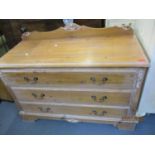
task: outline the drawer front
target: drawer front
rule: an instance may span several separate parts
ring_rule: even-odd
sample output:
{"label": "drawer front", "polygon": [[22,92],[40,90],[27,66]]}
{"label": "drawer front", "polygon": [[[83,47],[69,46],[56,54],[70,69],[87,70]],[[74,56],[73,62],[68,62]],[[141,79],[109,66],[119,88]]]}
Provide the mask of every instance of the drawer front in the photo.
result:
{"label": "drawer front", "polygon": [[38,112],[45,113],[62,114],[79,115],[85,115],[98,116],[115,117],[121,117],[126,115],[127,113],[127,109],[121,109],[107,108],[103,108],[81,107],[64,106],[55,106],[51,105],[37,104],[21,104],[22,109],[26,112]]}
{"label": "drawer front", "polygon": [[49,71],[39,72],[41,71],[26,72],[28,71],[23,72],[19,72],[3,73],[4,80],[8,83],[12,85],[35,85],[33,86],[40,85],[65,85],[70,86],[74,85],[79,86],[94,86],[111,88],[115,87],[128,88],[133,88],[135,82],[134,82],[136,78],[136,74],[135,70],[121,69],[123,70],[112,69],[108,69],[110,70],[88,70],[76,71],[71,72],[67,71],[63,72],[63,70],[53,72]]}
{"label": "drawer front", "polygon": [[132,94],[128,91],[127,91],[119,92],[121,91],[101,90],[103,91],[95,90],[78,90],[58,89],[52,89],[40,88],[36,89],[32,88],[31,89],[26,87],[24,88],[15,87],[14,86],[13,91],[19,101],[32,101],[39,102],[43,101],[46,102],[65,103],[76,103],[81,104],[85,103],[90,104],[109,105],[107,104],[114,105],[128,105],[130,100],[130,95]]}

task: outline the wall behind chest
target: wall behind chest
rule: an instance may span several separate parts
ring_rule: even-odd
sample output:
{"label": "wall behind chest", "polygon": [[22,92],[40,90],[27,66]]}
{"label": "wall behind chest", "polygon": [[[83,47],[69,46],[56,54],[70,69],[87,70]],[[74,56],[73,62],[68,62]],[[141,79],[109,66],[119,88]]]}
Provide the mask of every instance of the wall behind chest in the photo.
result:
{"label": "wall behind chest", "polygon": [[141,98],[139,108],[136,114],[141,116],[146,114],[147,113],[155,113],[155,89],[154,84],[155,66],[155,42],[154,44],[155,38],[155,20],[153,19],[147,20],[142,19],[138,20],[130,19],[108,19],[110,20],[106,20],[106,27],[113,26],[122,26],[123,24],[127,25],[131,25],[131,26],[134,30],[137,36],[145,50],[147,54],[150,59],[150,68],[148,71],[148,72],[145,83],[143,92]]}

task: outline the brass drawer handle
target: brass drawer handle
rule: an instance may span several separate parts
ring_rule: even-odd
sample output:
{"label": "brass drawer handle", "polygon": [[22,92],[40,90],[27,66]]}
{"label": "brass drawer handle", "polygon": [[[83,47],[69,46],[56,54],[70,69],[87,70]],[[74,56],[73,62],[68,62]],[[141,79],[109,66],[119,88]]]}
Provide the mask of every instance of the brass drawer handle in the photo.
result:
{"label": "brass drawer handle", "polygon": [[94,101],[103,102],[109,98],[107,96],[103,96],[97,100],[97,97],[94,95],[91,96],[91,97]]}
{"label": "brass drawer handle", "polygon": [[107,111],[104,110],[101,112],[100,113],[95,110],[94,111],[93,109],[91,114],[98,116],[105,116],[106,113],[107,115]]}
{"label": "brass drawer handle", "polygon": [[24,77],[24,80],[28,82],[29,82],[30,79],[28,77]]}
{"label": "brass drawer handle", "polygon": [[106,113],[108,112],[103,110],[101,113],[102,117],[103,116],[106,114],[108,114]]}
{"label": "brass drawer handle", "polygon": [[42,93],[39,95],[38,95],[34,93],[32,93],[32,96],[37,99],[42,99],[46,96],[44,95],[46,94]]}
{"label": "brass drawer handle", "polygon": [[97,115],[97,111],[95,110],[93,110],[92,113],[93,115]]}
{"label": "brass drawer handle", "polygon": [[102,96],[99,100],[99,102],[104,102],[107,98],[107,96]]}
{"label": "brass drawer handle", "polygon": [[37,94],[33,93],[32,92],[32,96],[35,98],[37,98]]}
{"label": "brass drawer handle", "polygon": [[34,77],[33,80],[35,82],[39,81],[38,80],[38,77]]}
{"label": "brass drawer handle", "polygon": [[32,79],[28,77],[24,77],[24,79],[26,82],[30,82],[35,83],[38,81],[38,77],[33,77]]}
{"label": "brass drawer handle", "polygon": [[96,82],[96,78],[94,77],[90,77],[90,79],[94,84]]}
{"label": "brass drawer handle", "polygon": [[106,77],[102,78],[102,82],[105,83],[105,82],[109,80],[107,79],[109,78]]}
{"label": "brass drawer handle", "polygon": [[49,107],[46,108],[40,107],[37,108],[42,112],[51,112],[51,108]]}
{"label": "brass drawer handle", "polygon": [[43,94],[42,92],[40,95],[40,98],[44,98],[45,96],[44,92]]}
{"label": "brass drawer handle", "polygon": [[[107,80],[108,82],[108,78],[107,77],[103,77],[102,79],[103,85]],[[94,77],[90,77],[90,79],[94,84],[96,82],[96,78]]]}
{"label": "brass drawer handle", "polygon": [[91,97],[95,102],[97,99],[97,97],[95,96],[91,96]]}

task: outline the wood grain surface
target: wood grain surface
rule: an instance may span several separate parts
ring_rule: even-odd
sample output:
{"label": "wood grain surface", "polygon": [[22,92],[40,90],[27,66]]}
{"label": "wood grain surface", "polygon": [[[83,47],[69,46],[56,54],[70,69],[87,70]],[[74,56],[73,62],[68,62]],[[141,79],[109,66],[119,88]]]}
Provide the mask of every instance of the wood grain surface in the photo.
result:
{"label": "wood grain surface", "polygon": [[45,102],[49,102],[64,103],[62,102],[77,104],[83,104],[85,103],[90,104],[109,105],[128,105],[130,100],[131,92],[130,90],[118,90],[94,89],[81,89],[73,88],[75,89],[65,88],[56,88],[50,87],[52,88],[40,87],[35,88],[31,87],[11,87],[12,90],[19,101],[24,101]]}
{"label": "wood grain surface", "polygon": [[106,108],[85,107],[63,106],[55,105],[36,104],[30,103],[32,104],[21,104],[22,109],[26,112],[32,112],[36,113],[38,112],[45,113],[62,114],[80,115],[97,116],[104,117],[102,116],[111,117],[122,117],[126,115],[128,109],[124,109]]}
{"label": "wood grain surface", "polygon": [[81,87],[81,88],[85,87],[89,87],[94,88],[94,87],[109,88],[122,88],[131,89],[135,87],[135,83],[137,74],[137,69],[131,68],[126,69],[124,68],[110,68],[106,69],[106,68],[101,69],[87,68],[78,68],[74,69],[68,68],[61,68],[57,69],[51,68],[53,69],[43,69],[33,70],[29,69],[15,70],[8,70],[4,72],[2,71],[3,73],[3,77],[2,77],[5,82],[10,85],[21,86],[46,86],[44,85],[52,87],[55,86],[62,87],[60,86],[67,87]]}
{"label": "wood grain surface", "polygon": [[148,60],[143,51],[136,38],[131,29],[125,29],[116,27],[108,28],[95,28],[81,27],[80,29],[72,31],[68,31],[62,28],[49,32],[32,32],[28,38],[21,42],[0,59],[0,68],[11,68],[40,67],[141,67],[148,67]]}
{"label": "wood grain surface", "polygon": [[13,98],[12,97],[5,86],[1,79],[0,80],[0,100],[14,101],[13,100]]}

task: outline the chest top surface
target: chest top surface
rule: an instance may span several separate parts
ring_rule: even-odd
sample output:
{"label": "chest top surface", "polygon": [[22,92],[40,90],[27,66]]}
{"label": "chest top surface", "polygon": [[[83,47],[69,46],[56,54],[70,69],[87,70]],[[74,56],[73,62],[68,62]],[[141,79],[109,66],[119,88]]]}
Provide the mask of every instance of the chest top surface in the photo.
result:
{"label": "chest top surface", "polygon": [[105,28],[92,28],[81,26],[79,29],[71,31],[60,28],[56,30],[48,32],[31,32],[29,36],[27,37],[2,57],[0,59],[0,68],[14,68],[37,67],[147,67],[149,63],[147,58],[136,37],[134,34],[132,29],[125,29],[117,27]]}

